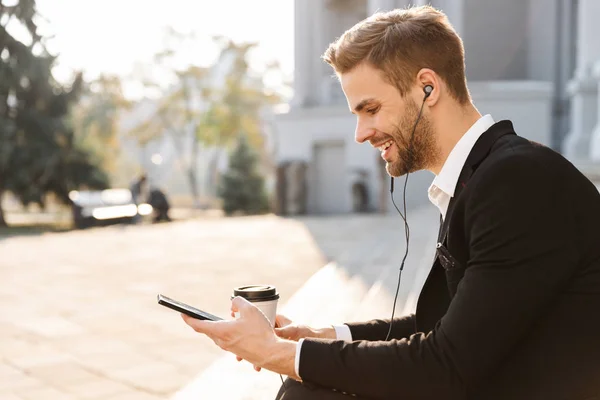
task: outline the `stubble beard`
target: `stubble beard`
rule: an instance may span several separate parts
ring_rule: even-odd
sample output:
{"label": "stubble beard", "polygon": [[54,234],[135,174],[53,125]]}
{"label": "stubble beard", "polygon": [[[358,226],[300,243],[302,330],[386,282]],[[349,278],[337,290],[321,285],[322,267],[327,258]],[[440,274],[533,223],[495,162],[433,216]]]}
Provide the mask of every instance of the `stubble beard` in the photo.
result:
{"label": "stubble beard", "polygon": [[393,177],[398,177],[410,173],[429,168],[439,157],[439,155],[431,122],[427,116],[423,115],[420,118],[413,136],[413,129],[419,113],[419,108],[414,101],[409,101],[403,115],[395,126],[391,136],[396,144],[397,152],[395,161],[390,162],[386,162],[386,170],[389,175]]}

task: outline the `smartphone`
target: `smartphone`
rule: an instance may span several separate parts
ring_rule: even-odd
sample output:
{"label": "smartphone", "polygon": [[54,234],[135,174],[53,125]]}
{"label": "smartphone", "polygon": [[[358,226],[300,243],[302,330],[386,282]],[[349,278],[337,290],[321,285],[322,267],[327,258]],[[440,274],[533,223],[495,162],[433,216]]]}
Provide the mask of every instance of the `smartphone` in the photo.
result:
{"label": "smartphone", "polygon": [[194,318],[202,320],[218,321],[223,319],[188,305],[178,301],[172,299],[162,295],[163,294],[158,294],[157,297],[158,304],[159,304]]}

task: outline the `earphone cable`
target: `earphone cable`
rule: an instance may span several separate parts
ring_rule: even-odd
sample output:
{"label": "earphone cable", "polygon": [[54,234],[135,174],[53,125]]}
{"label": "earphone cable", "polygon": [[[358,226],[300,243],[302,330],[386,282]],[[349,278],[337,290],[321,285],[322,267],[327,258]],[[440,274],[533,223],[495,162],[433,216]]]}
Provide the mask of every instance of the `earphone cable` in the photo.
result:
{"label": "earphone cable", "polygon": [[408,149],[408,162],[406,168],[406,176],[403,188],[403,208],[404,214],[399,210],[395,202],[393,194],[393,184],[390,189],[390,192],[392,203],[404,222],[406,243],[405,253],[402,259],[398,275],[398,281],[394,298],[393,307],[388,332],[384,341],[388,341],[392,331],[396,307],[401,281],[402,273],[408,253],[410,240],[410,230],[407,218],[406,191],[408,179],[413,160],[412,147],[413,140],[416,129],[421,117],[427,94],[422,103],[421,107],[411,134]]}

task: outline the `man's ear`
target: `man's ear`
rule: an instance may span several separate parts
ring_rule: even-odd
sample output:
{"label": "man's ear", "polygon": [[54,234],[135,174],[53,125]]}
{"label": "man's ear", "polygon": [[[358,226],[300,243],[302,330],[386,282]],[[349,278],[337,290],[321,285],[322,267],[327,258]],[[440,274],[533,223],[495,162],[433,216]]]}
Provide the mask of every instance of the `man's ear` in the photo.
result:
{"label": "man's ear", "polygon": [[439,99],[443,88],[443,84],[441,80],[437,74],[432,70],[428,68],[422,68],[418,73],[416,79],[416,84],[420,89],[425,99],[426,90],[426,86],[431,86],[432,89],[427,96],[426,101],[429,106],[435,105]]}

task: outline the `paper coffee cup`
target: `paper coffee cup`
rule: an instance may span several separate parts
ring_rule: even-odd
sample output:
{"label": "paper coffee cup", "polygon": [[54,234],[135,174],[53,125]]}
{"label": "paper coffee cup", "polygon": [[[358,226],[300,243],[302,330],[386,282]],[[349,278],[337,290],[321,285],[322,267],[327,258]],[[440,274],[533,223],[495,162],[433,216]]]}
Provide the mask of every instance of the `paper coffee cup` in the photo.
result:
{"label": "paper coffee cup", "polygon": [[[234,289],[233,293],[233,297],[239,296],[244,298],[260,309],[267,318],[271,324],[271,326],[274,326],[276,318],[278,299],[279,301],[279,295],[275,287],[270,285],[250,285],[246,286],[242,286]],[[240,314],[235,313],[236,319]]]}

